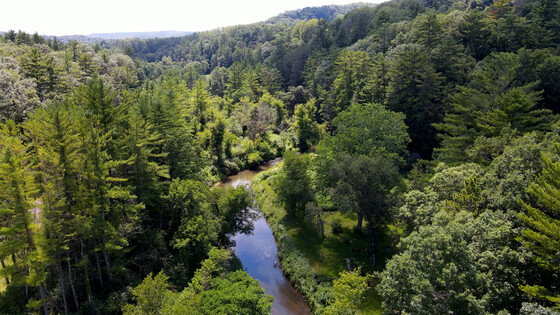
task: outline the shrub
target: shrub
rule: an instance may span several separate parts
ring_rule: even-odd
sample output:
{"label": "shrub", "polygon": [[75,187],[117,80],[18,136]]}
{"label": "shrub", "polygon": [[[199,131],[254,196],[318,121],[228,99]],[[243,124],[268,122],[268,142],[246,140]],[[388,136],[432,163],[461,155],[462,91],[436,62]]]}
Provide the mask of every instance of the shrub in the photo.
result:
{"label": "shrub", "polygon": [[331,222],[330,222],[332,233],[336,235],[342,233],[342,227],[341,220],[338,218],[333,218]]}

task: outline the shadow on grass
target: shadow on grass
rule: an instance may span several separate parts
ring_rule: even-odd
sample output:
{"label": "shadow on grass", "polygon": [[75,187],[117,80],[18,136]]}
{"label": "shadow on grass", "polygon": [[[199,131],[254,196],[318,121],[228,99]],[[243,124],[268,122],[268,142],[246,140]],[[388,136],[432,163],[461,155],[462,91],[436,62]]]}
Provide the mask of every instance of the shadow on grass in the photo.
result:
{"label": "shadow on grass", "polygon": [[[392,240],[389,231],[391,227],[387,227],[378,232],[377,236],[379,241],[376,267],[371,266],[371,256],[365,249],[371,246],[369,233],[356,233],[357,214],[332,212],[326,217],[325,232],[325,237],[321,238],[316,232],[299,218],[283,218],[282,222],[298,248],[305,256],[311,265],[319,275],[329,279],[337,278],[340,272],[347,270],[346,258],[351,260],[352,268],[361,267],[363,272],[371,274],[375,271],[380,271],[384,269],[386,262],[392,254],[391,249]],[[373,287],[369,292],[364,303],[364,314],[382,314],[381,298]],[[340,220],[342,227],[342,232],[334,235],[330,228],[330,223],[335,218]]]}

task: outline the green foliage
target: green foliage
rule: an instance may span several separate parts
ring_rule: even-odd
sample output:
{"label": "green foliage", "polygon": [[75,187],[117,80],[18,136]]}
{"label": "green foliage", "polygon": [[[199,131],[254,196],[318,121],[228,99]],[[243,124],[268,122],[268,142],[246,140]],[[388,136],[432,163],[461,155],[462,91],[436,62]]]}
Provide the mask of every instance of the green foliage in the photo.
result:
{"label": "green foliage", "polygon": [[339,278],[333,281],[333,302],[326,307],[323,314],[355,314],[358,310],[362,310],[362,305],[364,300],[364,296],[368,288],[367,280],[368,276],[360,276],[360,271],[359,269],[352,272],[348,272],[346,271],[341,273]]}
{"label": "green foliage", "polygon": [[[535,267],[554,264],[550,241],[539,243],[547,230],[554,208],[544,191],[554,186],[553,171],[558,156],[550,149],[558,140],[557,105],[560,98],[559,43],[560,7],[556,0],[471,2],[401,0],[370,6],[308,8],[259,23],[229,27],[178,38],[136,39],[88,44],[10,30],[0,38],[0,276],[7,286],[0,297],[0,312],[116,313],[126,301],[126,286],[142,282],[141,276],[165,270],[169,276],[149,276],[133,295],[138,303],[128,310],[135,313],[268,313],[270,301],[247,275],[202,262],[208,256],[222,262],[212,247],[229,245],[230,234],[251,231],[250,195],[241,188],[224,191],[210,188],[219,178],[262,163],[296,147],[302,152],[317,144],[317,154],[301,157],[287,152],[283,169],[271,175],[279,196],[269,187],[261,189],[273,197],[260,202],[283,213],[280,201],[304,228],[284,227],[271,215],[285,269],[318,314],[330,300],[330,287],[316,273],[334,276],[348,254],[343,238],[383,249],[372,239],[350,232],[356,219],[365,216],[371,226],[385,232],[387,220],[396,219],[392,232],[403,239],[403,250],[387,270],[396,273],[386,291],[387,312],[436,313],[450,311],[469,313],[495,312],[547,313],[536,304],[522,304],[525,295],[519,288],[552,304],[557,297],[556,271]],[[436,147],[437,161],[420,161],[426,170],[413,169],[409,190],[401,194],[400,175],[410,169],[404,161],[430,157]],[[523,209],[526,229],[522,248],[510,241],[521,233],[512,218]],[[135,309],[148,302],[149,287],[161,288],[158,305]],[[323,226],[340,218],[341,234],[334,236]],[[440,133],[440,147],[435,139],[435,129]],[[212,271],[196,273],[201,265]],[[181,291],[190,280],[193,288]],[[323,124],[328,134],[320,135]]]}
{"label": "green foliage", "polygon": [[310,101],[310,102],[296,106],[294,114],[295,118],[293,126],[296,131],[296,134],[298,138],[298,145],[300,152],[304,152],[308,150],[311,146],[315,145],[319,141],[320,135],[320,129],[315,119],[317,108],[315,104],[315,100]]}
{"label": "green foliage", "polygon": [[388,201],[391,189],[398,185],[400,180],[398,169],[391,159],[381,156],[370,157],[362,156],[352,156],[348,155],[343,157],[333,170],[335,183],[334,189],[332,193],[333,199],[340,210],[357,212],[358,216],[358,223],[357,230],[361,233],[362,225],[362,218],[366,218],[372,227],[380,228],[384,224],[389,216],[388,205]]}
{"label": "green foliage", "polygon": [[354,52],[344,50],[341,53],[336,63],[337,76],[333,83],[333,96],[335,113],[339,113],[349,107],[355,100],[362,90],[370,71],[370,57],[363,51]]}
{"label": "green foliage", "polygon": [[290,216],[297,216],[303,214],[305,207],[308,202],[312,201],[313,197],[311,190],[310,181],[309,177],[307,173],[308,165],[307,157],[303,156],[298,156],[294,151],[288,151],[284,154],[282,170],[276,179],[276,183],[279,199],[285,206],[287,211]]}
{"label": "green foliage", "polygon": [[345,153],[353,155],[359,155],[374,156],[380,154],[388,154],[395,159],[397,159],[406,152],[406,146],[410,140],[407,131],[407,127],[404,122],[405,118],[403,114],[393,112],[388,110],[377,104],[362,105],[356,104],[351,106],[345,111],[341,113],[333,120],[333,124],[336,129],[334,136],[327,136],[321,141],[319,153],[320,155],[322,150],[331,150],[337,153]]}
{"label": "green foliage", "polygon": [[237,270],[239,266],[232,265],[231,251],[212,249],[208,257],[202,264],[201,268],[197,270],[189,286],[181,292],[175,292],[169,289],[168,278],[162,271],[154,278],[150,273],[141,284],[131,290],[134,297],[135,304],[128,304],[123,307],[123,314],[241,314],[269,314],[273,298],[265,293],[256,280],[252,279],[245,271]]}
{"label": "green foliage", "polygon": [[[560,227],[558,219],[559,217],[558,209],[559,209],[560,184],[558,180],[560,173],[560,164],[553,161],[549,156],[544,156],[544,160],[545,166],[542,172],[531,185],[529,188],[529,193],[534,200],[534,206],[529,203],[520,202],[526,212],[520,214],[520,218],[526,223],[527,229],[523,230],[523,242],[535,255],[536,264],[540,267],[552,273],[553,277],[557,277],[560,267],[560,263],[558,259]],[[542,284],[522,286],[522,290],[539,299],[554,303],[557,309],[560,307],[560,296],[556,287],[553,285],[552,289],[547,288],[548,279],[543,279]],[[558,154],[559,147],[556,143],[556,150]]]}
{"label": "green foliage", "polygon": [[412,140],[410,151],[415,152],[426,158],[430,157],[432,149],[435,145],[435,131],[430,124],[439,122],[441,111],[441,98],[440,91],[442,78],[440,74],[436,72],[427,52],[421,45],[412,45],[408,44],[396,47],[392,52],[390,69],[388,75],[389,80],[387,96],[387,105],[389,109],[405,114],[405,122],[409,129],[409,133]]}
{"label": "green foliage", "polygon": [[[287,276],[298,290],[302,293],[309,304],[314,314],[321,314],[327,302],[330,298],[330,284],[321,280],[315,271],[295,244],[293,239],[287,232],[281,221],[286,214],[285,210],[278,206],[275,200],[278,197],[274,191],[269,185],[269,180],[265,181],[264,178],[258,176],[253,180],[252,187],[255,193],[256,202],[270,224],[278,246],[278,255],[281,261],[282,269],[283,273]],[[270,173],[262,173],[266,175],[270,175]]]}
{"label": "green foliage", "polygon": [[554,119],[548,110],[535,108],[540,94],[534,91],[535,84],[531,83],[521,86],[516,86],[516,71],[520,66],[516,55],[509,53],[500,53],[488,56],[472,74],[471,87],[461,87],[458,93],[450,98],[452,109],[444,118],[444,123],[434,125],[441,132],[442,146],[438,151],[440,160],[449,163],[455,163],[468,160],[464,152],[472,148],[477,138],[482,137],[490,138],[499,136],[512,130],[523,133],[533,131],[545,131],[549,130]]}
{"label": "green foliage", "polygon": [[147,314],[145,315],[160,314],[161,309],[166,303],[172,293],[169,289],[168,278],[163,272],[159,272],[154,278],[151,273],[143,280],[141,284],[131,290],[133,296],[136,303],[135,305],[127,304],[123,309],[123,314]]}
{"label": "green foliage", "polygon": [[273,296],[266,295],[263,288],[261,288],[258,282],[252,278],[244,271],[239,270],[228,274],[225,277],[213,278],[210,284],[211,290],[206,290],[200,294],[198,305],[198,310],[193,314],[256,314],[269,314],[272,304]]}
{"label": "green foliage", "polygon": [[400,247],[403,252],[393,257],[384,271],[380,273],[381,280],[378,289],[384,300],[384,306],[389,310],[413,313],[438,313],[457,312],[478,313],[485,312],[496,313],[503,310],[515,312],[520,308],[521,293],[517,289],[518,285],[523,284],[525,265],[528,254],[517,246],[514,240],[518,232],[507,216],[499,212],[487,211],[476,217],[466,212],[460,212],[454,215],[441,212],[435,215],[433,223],[420,227],[418,231],[401,240]]}

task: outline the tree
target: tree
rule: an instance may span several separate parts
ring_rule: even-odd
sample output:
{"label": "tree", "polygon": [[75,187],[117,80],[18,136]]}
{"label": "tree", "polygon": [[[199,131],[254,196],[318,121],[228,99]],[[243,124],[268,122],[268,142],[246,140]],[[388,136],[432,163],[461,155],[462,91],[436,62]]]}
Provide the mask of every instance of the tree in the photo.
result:
{"label": "tree", "polygon": [[221,223],[221,228],[220,235],[222,244],[229,244],[229,237],[237,233],[242,233],[249,234],[253,229],[253,224],[251,220],[254,218],[254,213],[251,212],[252,200],[248,191],[242,185],[234,188],[230,188],[224,191],[218,189],[217,192],[219,196],[217,201]]}
{"label": "tree", "polygon": [[377,288],[383,299],[384,308],[392,312],[431,314],[456,313],[497,313],[501,311],[518,312],[524,299],[518,288],[530,272],[526,263],[529,256],[515,240],[519,232],[514,223],[508,219],[508,215],[501,212],[486,211],[477,216],[462,210],[454,215],[441,210],[435,216],[432,223],[421,227],[417,230],[401,240],[399,246],[402,252],[394,256],[387,264],[385,269],[380,275],[381,281]]}
{"label": "tree", "polygon": [[333,192],[333,198],[339,208],[344,211],[352,211],[357,213],[358,219],[358,223],[356,229],[358,233],[362,233],[362,221],[364,218],[369,222],[370,228],[370,234],[373,251],[372,258],[372,264],[375,265],[375,257],[377,243],[377,239],[375,234],[379,228],[385,224],[390,216],[389,207],[389,199],[391,189],[398,185],[400,181],[398,169],[394,161],[390,157],[379,154],[372,157],[357,155],[352,156],[348,155],[342,157],[333,169],[335,186]]}
{"label": "tree", "polygon": [[[33,164],[26,147],[18,134],[20,128],[12,121],[7,121],[0,130],[0,196],[3,201],[0,205],[0,221],[2,225],[0,232],[0,260],[7,285],[13,285],[21,287],[39,287],[40,295],[44,313],[48,313],[45,288],[46,272],[46,258],[41,253],[41,249],[37,244],[40,240],[40,232],[37,224],[40,220],[40,210],[38,202],[34,201],[37,190],[32,171]],[[6,259],[12,259],[12,265],[7,271],[4,263]],[[29,295],[25,295],[28,300]]]}
{"label": "tree", "polygon": [[202,262],[202,266],[197,270],[188,287],[181,292],[175,292],[169,289],[168,278],[162,271],[154,278],[150,272],[143,282],[132,290],[136,304],[126,304],[122,310],[124,314],[197,314],[249,314],[260,315],[269,314],[273,298],[265,293],[264,289],[260,287],[258,282],[250,277],[245,271],[239,270],[240,266],[233,261],[231,253],[226,250],[213,248],[210,252],[208,258]]}
{"label": "tree", "polygon": [[442,113],[441,109],[440,94],[441,76],[435,70],[424,47],[420,45],[401,45],[396,48],[391,56],[393,60],[388,74],[389,82],[387,97],[388,109],[406,114],[405,122],[409,129],[410,136],[412,140],[409,147],[409,152],[418,154],[422,157],[427,158],[431,156],[432,150],[436,145],[435,130],[432,125],[440,120]]}
{"label": "tree", "polygon": [[301,104],[296,107],[294,114],[296,118],[293,125],[296,131],[296,134],[298,138],[298,146],[301,152],[305,152],[312,146],[318,142],[320,137],[320,131],[319,126],[315,120],[315,116],[317,111],[317,107],[315,105],[315,99],[305,104]]}
{"label": "tree", "polygon": [[208,107],[209,103],[207,85],[205,81],[199,78],[196,83],[192,89],[191,96],[192,111],[197,120],[198,124],[200,124],[200,128],[203,129],[206,122],[206,111]]}
{"label": "tree", "polygon": [[24,121],[27,117],[29,113],[39,106],[40,101],[37,95],[36,86],[32,78],[24,78],[22,71],[15,60],[11,58],[3,58],[0,62],[0,122],[10,119],[19,123]]}
{"label": "tree", "polygon": [[289,216],[297,216],[303,214],[306,204],[314,198],[311,189],[310,180],[307,174],[308,162],[306,157],[301,157],[292,151],[287,151],[283,157],[283,163],[282,170],[279,174],[276,181],[278,197],[284,205]]}
{"label": "tree", "polygon": [[472,73],[473,78],[468,87],[459,87],[459,92],[450,97],[451,108],[445,116],[442,123],[433,125],[440,131],[441,147],[437,151],[439,160],[452,164],[468,160],[468,156],[463,153],[473,146],[477,138],[483,136],[489,138],[499,136],[512,128],[521,133],[533,131],[545,131],[549,130],[554,119],[549,110],[537,109],[537,102],[540,98],[540,93],[535,91],[535,84],[531,83],[520,86],[517,84],[516,71],[520,65],[516,55],[511,53],[500,53],[487,56]]}
{"label": "tree", "polygon": [[167,281],[169,279],[162,271],[153,278],[152,273],[148,274],[141,284],[131,290],[136,305],[128,304],[122,310],[123,314],[140,314],[151,315],[160,314],[160,310],[165,306],[172,292],[169,288],[169,285]]}
{"label": "tree", "polygon": [[319,147],[326,151],[331,150],[335,155],[338,153],[346,153],[352,155],[357,155],[374,156],[378,153],[388,154],[397,160],[406,154],[406,147],[410,140],[407,131],[407,127],[404,122],[405,116],[401,113],[396,113],[389,110],[378,104],[354,104],[345,111],[340,113],[333,121],[335,131],[333,136],[326,135],[321,141]]}
{"label": "tree", "polygon": [[441,23],[438,19],[438,15],[433,11],[421,16],[416,19],[419,22],[415,31],[416,38],[417,42],[423,45],[429,49],[433,49],[436,45],[441,39],[443,29]]}
{"label": "tree", "polygon": [[182,258],[188,261],[190,266],[194,265],[206,255],[212,245],[216,245],[220,231],[220,227],[217,215],[211,211],[210,204],[210,189],[203,183],[193,180],[184,180],[174,179],[169,188],[169,194],[166,198],[169,200],[171,209],[168,233],[172,233],[173,237],[171,241],[173,248],[181,254]]}
{"label": "tree", "polygon": [[[556,277],[560,271],[560,259],[558,256],[560,249],[560,163],[553,161],[550,156],[543,155],[545,166],[544,170],[530,186],[528,190],[530,195],[535,200],[529,203],[520,202],[525,212],[519,214],[520,218],[525,222],[527,228],[522,231],[523,238],[523,242],[534,254],[536,265]],[[541,280],[541,283],[534,285],[527,285],[520,287],[523,291],[539,299],[554,303],[556,308],[560,308],[560,293],[548,274],[546,278]],[[556,144],[556,153],[560,153],[560,146]]]}
{"label": "tree", "polygon": [[333,293],[333,302],[324,309],[324,314],[335,315],[354,314],[360,309],[363,313],[362,304],[365,298],[365,295],[368,290],[367,276],[360,276],[360,269],[352,271],[354,272],[343,271],[338,278],[334,280],[332,289]]}
{"label": "tree", "polygon": [[[38,166],[36,175],[39,180],[43,205],[41,222],[44,238],[41,243],[45,255],[49,260],[50,265],[56,273],[62,302],[62,308],[66,314],[69,310],[66,294],[66,279],[63,264],[67,257],[72,241],[72,235],[80,231],[77,223],[87,210],[82,207],[83,196],[81,192],[82,166],[83,159],[80,151],[79,128],[77,123],[79,119],[78,112],[69,103],[57,103],[48,108],[36,111],[24,127],[30,140]],[[99,281],[103,287],[101,270],[99,269]]]}
{"label": "tree", "polygon": [[40,100],[44,100],[47,93],[54,90],[58,80],[57,72],[52,58],[46,57],[42,51],[35,47],[33,47],[21,60],[23,71],[26,77],[32,78],[35,81],[38,94]]}
{"label": "tree", "polygon": [[337,74],[336,78],[333,83],[333,100],[335,113],[338,113],[344,110],[354,102],[363,89],[371,70],[371,62],[369,57],[365,52],[361,51],[355,52],[346,50],[342,51],[337,60],[335,70]]}
{"label": "tree", "polygon": [[[357,211],[358,217],[358,225],[357,230],[361,232],[363,219],[368,220],[372,227],[379,227],[386,216],[388,191],[398,183],[398,166],[406,152],[406,146],[409,140],[403,114],[390,111],[377,104],[370,104],[366,105],[354,104],[337,116],[333,121],[336,132],[332,136],[326,135],[318,145],[318,156],[314,162],[317,174],[318,185],[324,192],[334,189],[337,203],[343,210]],[[373,228],[370,236],[374,237]]]}

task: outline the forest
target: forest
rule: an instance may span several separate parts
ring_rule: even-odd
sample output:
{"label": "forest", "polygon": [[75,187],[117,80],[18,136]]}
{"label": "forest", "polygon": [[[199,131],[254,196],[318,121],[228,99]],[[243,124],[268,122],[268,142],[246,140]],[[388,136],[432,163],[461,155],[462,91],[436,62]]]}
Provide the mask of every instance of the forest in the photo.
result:
{"label": "forest", "polygon": [[[560,311],[560,6],[558,0],[393,0],[375,5],[330,6],[292,11],[259,23],[229,27],[172,38],[106,40],[90,44],[10,30],[0,38],[0,314],[269,314],[274,300],[245,270],[232,250],[232,235],[253,232],[254,207],[264,213],[276,237],[283,272],[306,300],[313,314],[555,314]],[[257,176],[250,187],[223,188],[216,185],[221,179],[282,156],[280,166]]]}

